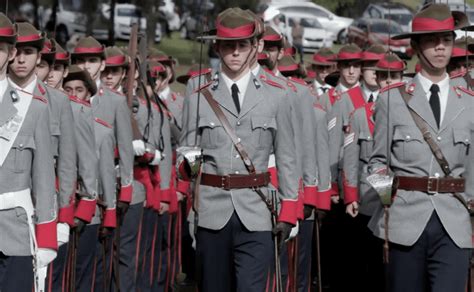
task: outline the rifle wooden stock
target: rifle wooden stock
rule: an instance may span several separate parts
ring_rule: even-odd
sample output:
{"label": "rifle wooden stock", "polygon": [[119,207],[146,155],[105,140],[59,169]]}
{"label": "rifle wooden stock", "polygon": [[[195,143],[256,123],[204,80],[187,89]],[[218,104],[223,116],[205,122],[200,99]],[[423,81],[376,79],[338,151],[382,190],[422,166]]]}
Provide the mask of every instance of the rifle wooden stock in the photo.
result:
{"label": "rifle wooden stock", "polygon": [[128,52],[130,57],[130,61],[129,68],[127,72],[127,82],[126,86],[127,92],[126,94],[127,98],[127,103],[131,113],[131,121],[133,136],[133,140],[139,140],[143,138],[138,128],[138,124],[134,116],[133,104],[134,94],[134,86],[136,65],[135,61],[137,56],[138,36],[138,24],[133,24],[132,26],[130,39],[129,44]]}

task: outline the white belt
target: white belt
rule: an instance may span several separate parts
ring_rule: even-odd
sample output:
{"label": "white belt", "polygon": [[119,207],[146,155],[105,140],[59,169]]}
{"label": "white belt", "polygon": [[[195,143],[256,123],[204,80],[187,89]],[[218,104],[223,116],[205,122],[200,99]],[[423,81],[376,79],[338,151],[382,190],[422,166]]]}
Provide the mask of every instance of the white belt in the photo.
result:
{"label": "white belt", "polygon": [[24,190],[13,192],[4,193],[0,194],[0,210],[14,209],[18,207],[24,209],[26,213],[29,228],[30,242],[30,247],[31,253],[33,257],[33,265],[35,281],[35,291],[37,292],[44,291],[46,273],[47,271],[47,267],[39,269],[36,264],[37,244],[35,234],[35,226],[33,222],[34,208],[31,196],[31,192],[29,188]]}

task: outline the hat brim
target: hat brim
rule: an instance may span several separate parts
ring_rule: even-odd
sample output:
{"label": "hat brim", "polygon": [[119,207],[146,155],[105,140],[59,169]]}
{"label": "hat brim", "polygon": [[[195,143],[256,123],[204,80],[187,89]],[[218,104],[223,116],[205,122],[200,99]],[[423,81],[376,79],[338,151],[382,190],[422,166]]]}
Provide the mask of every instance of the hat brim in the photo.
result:
{"label": "hat brim", "polygon": [[340,77],[340,73],[337,71],[335,71],[326,76],[324,80],[325,82],[333,87],[337,86]]}
{"label": "hat brim", "polygon": [[331,66],[336,65],[336,62],[319,62],[311,60],[308,63],[312,65],[323,66]]}
{"label": "hat brim", "polygon": [[41,59],[46,61],[47,62],[51,64],[54,63],[55,59],[55,52],[51,52],[53,53],[41,53]]}
{"label": "hat brim", "polygon": [[40,39],[32,41],[20,42],[16,42],[15,46],[18,47],[24,47],[29,46],[34,47],[40,50],[43,48],[45,39],[43,38]]}
{"label": "hat brim", "polygon": [[190,76],[186,74],[187,75],[181,75],[176,78],[176,81],[182,84],[185,84],[185,86],[190,78]]}
{"label": "hat brim", "polygon": [[4,42],[15,45],[16,43],[16,37],[18,36],[14,35],[12,36],[0,36],[0,42]]}

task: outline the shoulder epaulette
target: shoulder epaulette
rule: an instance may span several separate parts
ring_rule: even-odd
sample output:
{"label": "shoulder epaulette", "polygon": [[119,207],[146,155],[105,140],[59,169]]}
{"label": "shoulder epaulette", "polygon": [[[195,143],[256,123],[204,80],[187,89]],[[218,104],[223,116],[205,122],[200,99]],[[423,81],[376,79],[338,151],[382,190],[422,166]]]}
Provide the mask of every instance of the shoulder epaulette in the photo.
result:
{"label": "shoulder epaulette", "polygon": [[454,79],[460,77],[464,77],[466,73],[467,72],[458,72],[458,73],[450,75],[450,79]]}
{"label": "shoulder epaulette", "polygon": [[111,88],[106,88],[109,90],[113,93],[114,93],[121,96],[125,97],[125,93],[124,95],[123,93]]}
{"label": "shoulder epaulette", "polygon": [[40,101],[46,104],[48,104],[48,100],[44,97],[36,95],[31,95],[34,97],[32,98]]}
{"label": "shoulder epaulette", "polygon": [[318,102],[314,102],[313,104],[314,108],[318,108],[324,111],[326,111],[324,107],[319,103]]}
{"label": "shoulder epaulette", "polygon": [[95,120],[96,122],[103,125],[104,126],[109,127],[107,128],[112,128],[112,126],[108,123],[105,121],[101,119],[96,117]]}
{"label": "shoulder epaulette", "polygon": [[263,67],[263,70],[273,76],[276,76],[274,72],[269,69],[265,67],[264,69]]}
{"label": "shoulder epaulette", "polygon": [[390,89],[399,87],[405,85],[405,82],[396,82],[398,83],[391,84],[382,88],[383,89],[380,89],[379,93],[382,93],[388,91]]}
{"label": "shoulder epaulette", "polygon": [[288,87],[289,87],[295,92],[297,92],[297,89],[295,85],[290,81],[287,82]]}
{"label": "shoulder epaulette", "polygon": [[262,75],[264,74],[260,75],[260,80],[261,80],[266,83],[274,87],[276,87],[282,89],[287,89],[284,86],[274,81],[269,79],[264,75]]}
{"label": "shoulder epaulette", "polygon": [[289,77],[290,80],[296,83],[306,86],[308,86],[308,84],[302,79],[294,77]]}
{"label": "shoulder epaulette", "polygon": [[457,86],[456,88],[472,96],[474,96],[474,91],[468,89],[462,86]]}
{"label": "shoulder epaulette", "polygon": [[69,95],[69,100],[76,103],[84,105],[90,107],[90,102],[80,99],[75,96],[71,95]]}
{"label": "shoulder epaulette", "polygon": [[414,90],[415,92],[415,87],[416,87],[415,83],[411,83],[409,86],[407,83],[408,87],[406,87],[406,92],[409,94],[413,94]]}
{"label": "shoulder epaulette", "polygon": [[193,93],[197,93],[199,91],[204,89],[205,88],[209,87],[213,82],[211,82],[213,81],[209,82],[205,84],[200,86],[199,88],[195,89]]}

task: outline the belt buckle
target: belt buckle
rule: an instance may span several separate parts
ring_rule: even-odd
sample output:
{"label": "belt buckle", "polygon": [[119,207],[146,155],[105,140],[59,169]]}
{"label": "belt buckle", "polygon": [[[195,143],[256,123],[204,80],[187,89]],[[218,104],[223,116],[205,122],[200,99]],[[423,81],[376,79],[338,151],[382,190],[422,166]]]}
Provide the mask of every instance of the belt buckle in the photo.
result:
{"label": "belt buckle", "polygon": [[230,175],[223,175],[225,176],[221,176],[221,188],[225,190],[230,190]]}
{"label": "belt buckle", "polygon": [[428,177],[427,189],[427,193],[431,195],[438,193],[439,193],[439,186],[440,178],[438,177]]}

